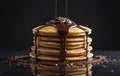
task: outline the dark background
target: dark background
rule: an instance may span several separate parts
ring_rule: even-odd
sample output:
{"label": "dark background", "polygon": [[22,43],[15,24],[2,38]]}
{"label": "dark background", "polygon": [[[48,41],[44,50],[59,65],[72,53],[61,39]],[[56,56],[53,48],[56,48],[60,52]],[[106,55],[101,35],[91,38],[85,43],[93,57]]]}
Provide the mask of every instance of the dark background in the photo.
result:
{"label": "dark background", "polygon": [[[0,15],[1,22],[0,23],[0,50],[30,50],[31,45],[33,44],[32,41],[33,34],[32,33],[32,29],[37,26],[40,25],[44,24],[49,21],[49,20],[54,19],[54,1],[56,0],[2,0],[4,1],[0,2],[0,10],[1,14]],[[120,48],[120,43],[119,21],[119,14],[118,12],[120,8],[119,7],[118,0],[67,0],[69,1],[68,12],[68,17],[72,20],[79,24],[81,24],[89,27],[94,30],[93,31],[91,36],[93,39],[92,45],[95,51],[96,50],[119,50]],[[58,16],[65,16],[65,0],[58,0]]]}

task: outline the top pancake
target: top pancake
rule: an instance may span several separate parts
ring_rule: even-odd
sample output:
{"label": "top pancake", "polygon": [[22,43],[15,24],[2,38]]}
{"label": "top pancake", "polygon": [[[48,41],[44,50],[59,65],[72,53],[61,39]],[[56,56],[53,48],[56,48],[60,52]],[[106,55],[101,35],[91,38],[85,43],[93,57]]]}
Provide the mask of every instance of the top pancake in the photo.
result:
{"label": "top pancake", "polygon": [[[52,25],[47,25],[47,26],[46,25],[42,25],[35,28],[33,29],[33,34],[35,34],[37,30],[39,31],[39,35],[47,35],[47,36],[58,36],[58,32],[55,26],[52,26]],[[88,31],[88,34],[91,34],[91,32],[92,30],[90,28],[86,27],[85,26],[79,25],[81,28],[78,28],[78,27],[73,27],[68,30],[68,33],[67,36],[81,36],[81,35],[86,35],[86,31]],[[82,30],[81,28],[83,28]],[[45,27],[44,27],[45,26]],[[42,28],[41,27],[42,27]],[[41,28],[41,29],[40,28]],[[83,29],[84,29],[84,30]]]}

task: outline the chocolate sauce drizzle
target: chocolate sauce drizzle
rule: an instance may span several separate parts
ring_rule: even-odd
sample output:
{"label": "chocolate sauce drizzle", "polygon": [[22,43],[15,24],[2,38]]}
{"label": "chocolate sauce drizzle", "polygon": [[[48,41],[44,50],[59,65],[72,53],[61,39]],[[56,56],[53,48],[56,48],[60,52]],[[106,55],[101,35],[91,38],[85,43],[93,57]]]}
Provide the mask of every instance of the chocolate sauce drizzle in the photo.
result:
{"label": "chocolate sauce drizzle", "polygon": [[46,26],[54,26],[57,30],[59,35],[60,43],[60,50],[59,48],[60,52],[60,61],[64,62],[68,61],[66,59],[66,52],[67,50],[65,44],[66,44],[66,40],[69,29],[74,28],[72,27],[77,27],[83,30],[84,32],[85,30],[86,35],[86,39],[85,39],[87,44],[86,47],[86,61],[88,58],[88,31],[79,25],[78,25],[74,22],[67,18],[61,17],[57,17],[59,18],[55,18],[55,20],[51,20],[50,22],[46,23],[47,24],[40,27],[41,28],[36,29],[37,31],[35,35],[35,49],[36,59],[37,57],[37,44],[36,46],[37,42],[37,36],[36,35],[38,34],[40,29]]}
{"label": "chocolate sauce drizzle", "polygon": [[37,43],[38,45],[37,40],[37,36],[39,32],[40,31],[36,30],[35,37],[35,56],[36,60],[38,55],[37,54]]}

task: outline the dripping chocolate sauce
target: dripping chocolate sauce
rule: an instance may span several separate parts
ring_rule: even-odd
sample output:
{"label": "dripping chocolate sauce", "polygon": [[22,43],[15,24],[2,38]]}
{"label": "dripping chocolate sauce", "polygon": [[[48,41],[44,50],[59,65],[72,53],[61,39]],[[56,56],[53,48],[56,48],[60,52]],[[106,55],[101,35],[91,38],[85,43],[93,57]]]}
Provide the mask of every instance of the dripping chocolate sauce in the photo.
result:
{"label": "dripping chocolate sauce", "polygon": [[65,44],[66,44],[66,40],[69,29],[74,28],[72,27],[77,27],[83,30],[84,31],[85,31],[86,35],[86,39],[85,39],[87,44],[86,47],[86,60],[88,60],[88,31],[86,31],[87,30],[81,27],[81,26],[76,24],[72,21],[66,18],[60,17],[56,18],[55,20],[51,20],[50,22],[45,25],[44,25],[39,28],[35,30],[37,30],[35,34],[35,48],[36,60],[37,58],[37,43],[38,45],[37,40],[37,36],[39,32],[39,30],[46,26],[54,26],[57,30],[59,35],[60,43],[60,47],[62,47],[58,50],[60,50],[60,61],[64,62],[68,61],[66,59],[66,52],[67,50]]}
{"label": "dripping chocolate sauce", "polygon": [[37,36],[39,31],[37,30],[35,34],[35,56],[36,60],[38,55],[37,54]]}

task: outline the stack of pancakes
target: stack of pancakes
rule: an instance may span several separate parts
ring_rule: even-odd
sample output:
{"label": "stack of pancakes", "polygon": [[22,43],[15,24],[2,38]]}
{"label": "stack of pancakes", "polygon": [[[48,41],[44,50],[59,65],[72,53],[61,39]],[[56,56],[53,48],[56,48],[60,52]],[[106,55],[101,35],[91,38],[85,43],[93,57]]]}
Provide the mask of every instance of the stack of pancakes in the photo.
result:
{"label": "stack of pancakes", "polygon": [[77,65],[71,66],[56,66],[46,65],[36,64],[38,65],[34,64],[32,64],[30,65],[31,69],[31,70],[34,76],[92,76],[92,64],[88,64],[86,67],[86,65],[80,66],[75,66]]}
{"label": "stack of pancakes", "polygon": [[[33,33],[35,36],[33,41],[34,43],[31,48],[32,50],[32,52],[30,54],[31,57],[39,59],[45,61],[60,61],[60,57],[62,52],[61,51],[60,49],[62,48],[61,45],[61,41],[59,36],[58,29],[53,25],[57,25],[54,23],[52,24],[42,25],[37,27],[33,29]],[[90,59],[94,56],[93,55],[91,52],[92,48],[92,46],[90,46],[91,42],[92,42],[92,38],[88,36],[91,34],[91,29],[87,27],[81,25],[73,24],[74,25],[78,25],[68,29],[68,31],[66,35],[65,46],[64,44],[65,50],[65,54],[64,52],[65,56],[64,54],[65,61],[76,61]],[[66,18],[58,18],[58,21],[62,21],[61,20],[65,23]],[[65,25],[67,25],[67,21],[66,20],[66,24],[60,23],[59,24],[67,26]],[[73,22],[69,22],[70,24]]]}

